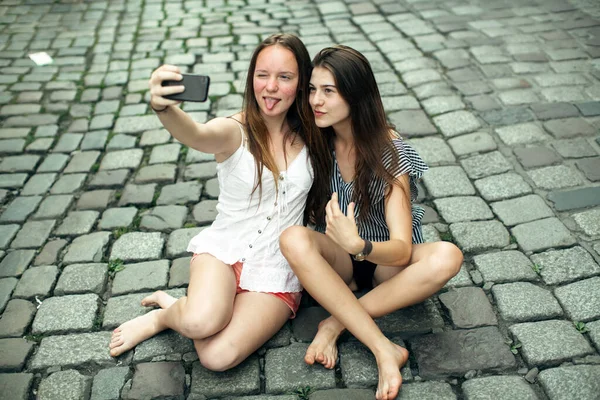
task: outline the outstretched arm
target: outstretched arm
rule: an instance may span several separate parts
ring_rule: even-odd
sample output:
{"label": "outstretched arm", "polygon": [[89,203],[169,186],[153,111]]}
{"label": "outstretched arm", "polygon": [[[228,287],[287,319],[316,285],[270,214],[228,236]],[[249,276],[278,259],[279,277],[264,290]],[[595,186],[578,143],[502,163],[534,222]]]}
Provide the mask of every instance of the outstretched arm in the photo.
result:
{"label": "outstretched arm", "polygon": [[162,86],[162,82],[166,80],[174,80],[178,81],[182,79],[181,72],[178,67],[171,65],[163,65],[152,73],[149,83],[151,96],[150,105],[156,112],[163,126],[178,140],[187,146],[205,153],[219,154],[226,158],[238,148],[241,141],[241,137],[237,123],[231,119],[223,118],[216,118],[204,124],[199,124],[177,106],[181,101],[167,99],[164,96],[184,91],[184,86]]}

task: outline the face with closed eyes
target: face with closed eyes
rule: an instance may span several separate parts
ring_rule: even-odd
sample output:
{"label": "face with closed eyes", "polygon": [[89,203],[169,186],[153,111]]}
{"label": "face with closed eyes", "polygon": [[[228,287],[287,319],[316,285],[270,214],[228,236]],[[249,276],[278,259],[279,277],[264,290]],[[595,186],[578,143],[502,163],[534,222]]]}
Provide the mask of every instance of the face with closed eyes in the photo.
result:
{"label": "face with closed eyes", "polygon": [[321,67],[317,67],[313,69],[310,82],[310,103],[314,113],[316,125],[321,128],[332,127],[336,130],[349,125],[351,121],[350,114],[350,106],[341,95],[338,90],[334,76],[328,69]]}
{"label": "face with closed eyes", "polygon": [[289,50],[281,46],[273,45],[263,49],[258,55],[253,77],[253,89],[256,100],[263,115],[272,117],[287,113],[287,112],[294,102],[296,98],[299,78],[298,73],[298,64],[293,53]]}

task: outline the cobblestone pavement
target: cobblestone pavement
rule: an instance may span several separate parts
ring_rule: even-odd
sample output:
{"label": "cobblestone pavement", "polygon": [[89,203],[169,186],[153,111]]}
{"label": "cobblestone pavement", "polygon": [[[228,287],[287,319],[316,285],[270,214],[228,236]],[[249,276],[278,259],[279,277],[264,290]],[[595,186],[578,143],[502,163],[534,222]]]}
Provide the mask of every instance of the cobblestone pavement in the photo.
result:
{"label": "cobblestone pavement", "polygon": [[[339,343],[340,361],[334,371],[304,365],[302,357],[325,311],[306,300],[297,318],[239,367],[227,373],[212,373],[200,366],[190,341],[170,331],[153,338],[115,361],[107,353],[111,329],[147,311],[139,302],[145,294],[161,288],[181,297],[188,281],[187,241],[213,220],[218,193],[215,158],[186,148],[174,141],[148,109],[147,81],[152,70],[164,62],[211,75],[210,102],[182,106],[199,121],[233,113],[241,107],[241,84],[250,53],[262,36],[281,30],[300,34],[312,53],[338,41],[365,52],[374,67],[389,117],[431,166],[422,183],[428,240],[453,240],[467,255],[461,272],[433,299],[377,320],[384,333],[411,352],[399,399],[600,399],[600,16],[598,2],[581,0],[450,0],[295,1],[271,0],[129,0],[111,1],[1,0],[0,5],[0,373],[0,399],[153,399],[372,399],[377,379],[376,362],[363,346],[348,335]],[[37,67],[27,54],[46,51],[54,62]]]}

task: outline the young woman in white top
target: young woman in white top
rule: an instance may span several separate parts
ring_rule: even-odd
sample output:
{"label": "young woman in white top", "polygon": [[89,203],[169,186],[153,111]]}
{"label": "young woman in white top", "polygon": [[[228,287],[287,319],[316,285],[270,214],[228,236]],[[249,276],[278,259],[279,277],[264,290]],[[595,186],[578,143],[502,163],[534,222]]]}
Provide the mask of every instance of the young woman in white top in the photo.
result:
{"label": "young woman in white top", "polygon": [[275,34],[264,40],[253,53],[248,71],[242,112],[229,118],[216,118],[204,124],[196,123],[172,101],[162,96],[184,91],[182,86],[163,87],[161,83],[166,80],[181,80],[180,69],[166,64],[154,71],[150,79],[151,105],[168,131],[183,144],[203,152],[215,154],[220,192],[217,209],[219,213],[213,224],[191,240],[188,250],[193,253],[187,297],[176,299],[159,290],[142,300],[142,305],[161,307],[123,324],[113,332],[109,354],[117,356],[164,329],[170,328],[193,340],[202,366],[215,371],[226,370],[240,363],[272,337],[297,310],[302,287],[279,249],[279,235],[286,228],[322,216],[327,194],[328,149],[315,124],[308,101],[311,62],[307,50],[297,37],[287,34]]}
{"label": "young woman in white top", "polygon": [[[330,184],[331,199],[326,206],[326,218],[317,223],[317,232],[301,226],[288,228],[280,238],[281,249],[305,288],[332,316],[321,322],[316,336],[306,353],[305,360],[308,364],[321,363],[327,368],[334,368],[337,357],[336,341],[345,328],[373,352],[380,370],[376,399],[395,399],[402,381],[399,369],[408,360],[408,351],[385,338],[373,319],[424,300],[438,291],[459,271],[463,259],[461,251],[449,242],[423,243],[420,226],[423,210],[411,204],[417,194],[416,182],[427,167],[415,151],[398,136],[388,124],[373,72],[366,58],[360,53],[346,46],[324,48],[314,59],[310,88],[310,99],[316,122],[327,139],[334,158]],[[372,289],[358,300],[350,289]]]}

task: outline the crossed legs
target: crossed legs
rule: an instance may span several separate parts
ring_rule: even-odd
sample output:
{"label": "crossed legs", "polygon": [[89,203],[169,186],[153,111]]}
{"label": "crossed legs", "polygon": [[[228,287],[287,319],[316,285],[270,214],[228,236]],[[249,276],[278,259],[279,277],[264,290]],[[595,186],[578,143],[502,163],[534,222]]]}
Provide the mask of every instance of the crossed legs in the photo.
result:
{"label": "crossed legs", "polygon": [[374,279],[379,285],[369,293],[357,300],[348,285],[352,283],[352,265],[349,255],[339,246],[324,235],[302,227],[290,227],[280,237],[280,248],[306,289],[332,316],[320,323],[318,332],[305,357],[307,363],[321,362],[326,368],[334,368],[337,356],[336,340],[346,328],[374,353],[379,369],[379,383],[376,397],[383,400],[395,398],[401,384],[400,368],[408,358],[406,350],[390,342],[380,331],[372,319],[391,313],[396,310],[422,301],[438,291],[459,269],[462,262],[462,254],[454,245],[447,243],[422,244],[413,246],[413,253],[408,267],[377,267]]}
{"label": "crossed legs", "polygon": [[190,267],[190,282],[188,288],[188,296],[176,299],[161,291],[156,292],[142,301],[142,305],[149,306],[157,305],[161,308],[129,321],[114,330],[109,348],[111,356],[117,356],[130,349],[145,340],[168,328],[173,329],[184,336],[194,340],[194,344],[202,364],[207,368],[215,370],[225,370],[238,364],[255,351],[280,329],[290,316],[291,311],[283,301],[269,294],[263,293],[245,292],[236,295],[236,281],[232,268],[209,255],[203,254],[195,257]]}

